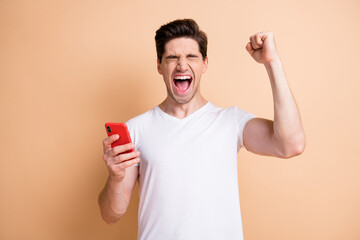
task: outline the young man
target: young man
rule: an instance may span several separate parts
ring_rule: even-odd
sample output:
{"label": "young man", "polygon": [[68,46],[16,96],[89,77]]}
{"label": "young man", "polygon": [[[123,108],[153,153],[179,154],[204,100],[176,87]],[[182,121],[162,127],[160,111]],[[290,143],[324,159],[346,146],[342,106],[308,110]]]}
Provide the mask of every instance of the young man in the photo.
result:
{"label": "young man", "polygon": [[[109,178],[99,198],[99,203],[103,219],[110,224],[115,223],[126,212],[135,183],[139,180],[139,222],[138,239],[155,240],[198,239],[215,240],[224,239],[228,240],[243,239],[242,225],[239,201],[237,169],[237,154],[241,146],[257,154],[286,158],[292,157],[302,153],[305,146],[305,139],[299,113],[285,76],[275,45],[273,34],[269,32],[262,32],[252,35],[246,48],[255,61],[265,65],[270,79],[273,95],[275,112],[274,121],[258,118],[236,107],[223,109],[215,106],[206,100],[200,93],[200,83],[202,74],[206,72],[208,66],[206,34],[200,30],[196,22],[190,19],[174,21],[163,26],[156,32],[157,70],[163,77],[167,90],[167,98],[160,104],[147,112],[136,117],[127,122],[132,139],[134,143],[111,148],[111,143],[116,140],[117,136],[106,138],[103,143],[104,149],[104,157],[109,173]],[[137,150],[131,153],[123,153],[133,147]]]}

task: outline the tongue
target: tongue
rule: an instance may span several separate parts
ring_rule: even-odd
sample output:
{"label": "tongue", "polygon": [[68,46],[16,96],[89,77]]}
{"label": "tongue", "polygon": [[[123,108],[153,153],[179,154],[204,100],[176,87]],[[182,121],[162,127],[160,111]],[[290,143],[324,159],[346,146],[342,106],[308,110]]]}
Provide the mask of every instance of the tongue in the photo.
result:
{"label": "tongue", "polygon": [[189,85],[189,80],[185,80],[181,81],[177,80],[176,82],[175,80],[175,84],[177,88],[181,91],[186,91],[188,89]]}

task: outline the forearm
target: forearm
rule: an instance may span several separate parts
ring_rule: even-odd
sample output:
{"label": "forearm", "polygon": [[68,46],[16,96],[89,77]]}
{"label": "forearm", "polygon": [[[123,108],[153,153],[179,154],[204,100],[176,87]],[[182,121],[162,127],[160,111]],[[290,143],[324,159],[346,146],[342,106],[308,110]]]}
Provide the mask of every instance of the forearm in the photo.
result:
{"label": "forearm", "polygon": [[274,110],[274,121],[273,125],[274,133],[273,138],[283,155],[286,157],[300,154],[303,150],[305,146],[305,139],[299,111],[287,81],[282,64],[279,58],[277,58],[269,63],[264,63],[270,80],[273,94]]}
{"label": "forearm", "polygon": [[102,217],[108,224],[113,224],[125,214],[127,208],[127,204],[128,200],[124,192],[124,182],[120,182],[112,181],[109,176],[106,184],[104,188],[100,194],[98,199]]}

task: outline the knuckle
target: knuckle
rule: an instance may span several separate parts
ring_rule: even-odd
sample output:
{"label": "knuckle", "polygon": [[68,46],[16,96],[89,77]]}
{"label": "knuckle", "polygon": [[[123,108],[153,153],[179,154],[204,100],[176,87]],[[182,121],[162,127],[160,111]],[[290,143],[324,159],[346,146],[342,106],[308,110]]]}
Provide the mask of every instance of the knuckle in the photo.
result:
{"label": "knuckle", "polygon": [[124,156],[125,155],[121,154],[116,157],[118,159],[116,160],[123,161],[124,161]]}
{"label": "knuckle", "polygon": [[117,150],[113,148],[108,151],[109,155],[113,156],[117,154],[115,150]]}
{"label": "knuckle", "polygon": [[105,138],[103,141],[103,145],[104,147],[108,145],[109,143],[109,138]]}
{"label": "knuckle", "polygon": [[114,173],[117,171],[117,167],[114,165],[110,165],[109,168],[110,171]]}
{"label": "knuckle", "polygon": [[113,166],[112,162],[108,159],[106,159],[105,162],[108,168],[109,166],[109,169],[112,165]]}
{"label": "knuckle", "polygon": [[117,160],[121,162],[125,161],[126,159],[127,158],[123,155],[121,154],[117,156],[116,159]]}
{"label": "knuckle", "polygon": [[109,155],[110,149],[105,150],[104,148],[104,155]]}
{"label": "knuckle", "polygon": [[124,171],[127,167],[126,168],[126,163],[123,163],[119,164],[119,169],[120,171]]}

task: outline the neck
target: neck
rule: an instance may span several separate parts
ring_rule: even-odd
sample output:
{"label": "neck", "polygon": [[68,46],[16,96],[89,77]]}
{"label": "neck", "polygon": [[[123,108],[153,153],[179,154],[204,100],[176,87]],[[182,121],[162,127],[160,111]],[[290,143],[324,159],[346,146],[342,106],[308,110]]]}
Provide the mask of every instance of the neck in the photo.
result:
{"label": "neck", "polygon": [[159,104],[160,109],[170,115],[180,119],[184,118],[193,113],[202,107],[207,104],[207,100],[201,96],[198,97],[200,98],[192,99],[190,102],[186,103],[179,103],[177,102],[173,99],[168,96],[161,104]]}

